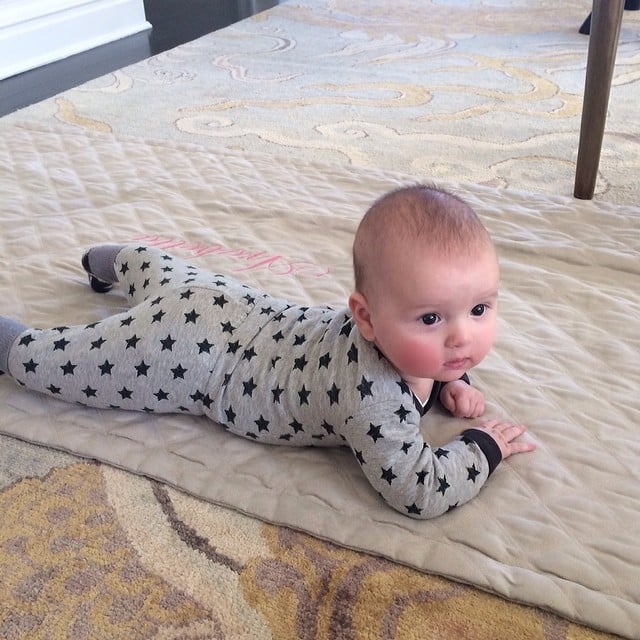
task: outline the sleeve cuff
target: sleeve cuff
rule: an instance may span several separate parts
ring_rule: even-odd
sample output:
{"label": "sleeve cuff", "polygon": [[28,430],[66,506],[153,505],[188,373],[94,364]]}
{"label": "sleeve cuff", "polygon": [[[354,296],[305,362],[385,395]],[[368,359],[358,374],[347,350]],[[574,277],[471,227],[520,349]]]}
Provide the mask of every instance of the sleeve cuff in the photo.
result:
{"label": "sleeve cuff", "polygon": [[486,432],[478,429],[471,428],[463,431],[461,435],[477,444],[485,456],[489,466],[489,475],[492,473],[502,460],[502,455],[499,447],[495,440]]}

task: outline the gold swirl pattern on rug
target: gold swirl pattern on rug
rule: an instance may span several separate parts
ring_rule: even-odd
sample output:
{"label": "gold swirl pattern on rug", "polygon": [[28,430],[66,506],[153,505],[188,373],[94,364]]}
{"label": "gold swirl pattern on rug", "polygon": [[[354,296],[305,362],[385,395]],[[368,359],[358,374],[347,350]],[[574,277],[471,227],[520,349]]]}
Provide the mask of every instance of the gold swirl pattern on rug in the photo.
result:
{"label": "gold swirl pattern on rug", "polygon": [[0,546],[0,636],[5,640],[59,638],[110,638],[180,640],[218,638],[257,640],[264,638],[319,640],[368,638],[418,640],[428,636],[442,640],[469,638],[476,640],[606,640],[614,637],[590,630],[534,608],[522,606],[436,576],[426,575],[386,560],[342,548],[283,527],[268,525],[224,508],[209,505],[163,485],[108,467],[85,462],[54,469],[42,478],[23,479],[0,492],[0,511],[4,521]]}
{"label": "gold swirl pattern on rug", "polygon": [[[342,163],[395,170],[456,182],[469,182],[551,194],[572,195],[584,83],[588,39],[577,31],[589,8],[584,1],[473,0],[323,1],[284,3],[249,19],[79,87],[12,116],[40,119],[55,118],[74,127],[200,144],[213,149],[222,144],[233,149]],[[640,78],[640,56],[636,53],[640,13],[625,12],[616,62],[596,195],[613,202],[637,204],[640,192],[635,170],[640,162],[636,88]]]}

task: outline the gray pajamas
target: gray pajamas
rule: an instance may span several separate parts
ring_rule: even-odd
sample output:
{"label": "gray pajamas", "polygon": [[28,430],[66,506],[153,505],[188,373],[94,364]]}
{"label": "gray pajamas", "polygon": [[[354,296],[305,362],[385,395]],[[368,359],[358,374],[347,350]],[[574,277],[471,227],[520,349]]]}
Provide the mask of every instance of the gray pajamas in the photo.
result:
{"label": "gray pajamas", "polygon": [[115,271],[132,309],[96,323],[45,330],[30,329],[20,334],[9,351],[8,370],[19,383],[57,398],[94,407],[136,410],[152,413],[180,412],[207,416],[235,434],[264,443],[303,446],[349,446],[370,483],[394,509],[413,517],[425,518],[437,515],[474,497],[500,460],[498,445],[483,431],[470,429],[444,447],[433,449],[423,441],[419,428],[421,415],[410,389],[380,352],[360,335],[347,310],[334,310],[325,306],[302,307],[267,295],[225,276],[200,270],[155,248],[125,246],[116,256]]}

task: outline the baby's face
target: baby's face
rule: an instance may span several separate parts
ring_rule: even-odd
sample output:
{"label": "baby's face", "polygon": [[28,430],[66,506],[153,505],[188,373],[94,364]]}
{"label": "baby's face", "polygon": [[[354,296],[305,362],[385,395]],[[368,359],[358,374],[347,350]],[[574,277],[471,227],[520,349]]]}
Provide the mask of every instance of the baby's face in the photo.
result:
{"label": "baby's face", "polygon": [[483,359],[490,349],[495,339],[499,277],[499,269],[495,251],[490,247],[473,250],[473,255],[462,255],[453,257],[421,256],[413,252],[397,252],[385,273],[382,281],[376,284],[373,300],[369,300],[369,308],[375,343],[408,383],[426,378],[445,382],[457,379]]}

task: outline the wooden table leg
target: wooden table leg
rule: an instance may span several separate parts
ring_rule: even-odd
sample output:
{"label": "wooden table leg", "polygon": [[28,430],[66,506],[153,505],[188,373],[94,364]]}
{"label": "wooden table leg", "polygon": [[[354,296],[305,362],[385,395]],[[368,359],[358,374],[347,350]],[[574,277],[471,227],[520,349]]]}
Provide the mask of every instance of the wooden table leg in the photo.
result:
{"label": "wooden table leg", "polygon": [[581,199],[592,199],[594,194],[604,132],[607,110],[624,5],[624,0],[593,0],[590,37],[588,51],[584,96],[574,189],[574,197]]}

